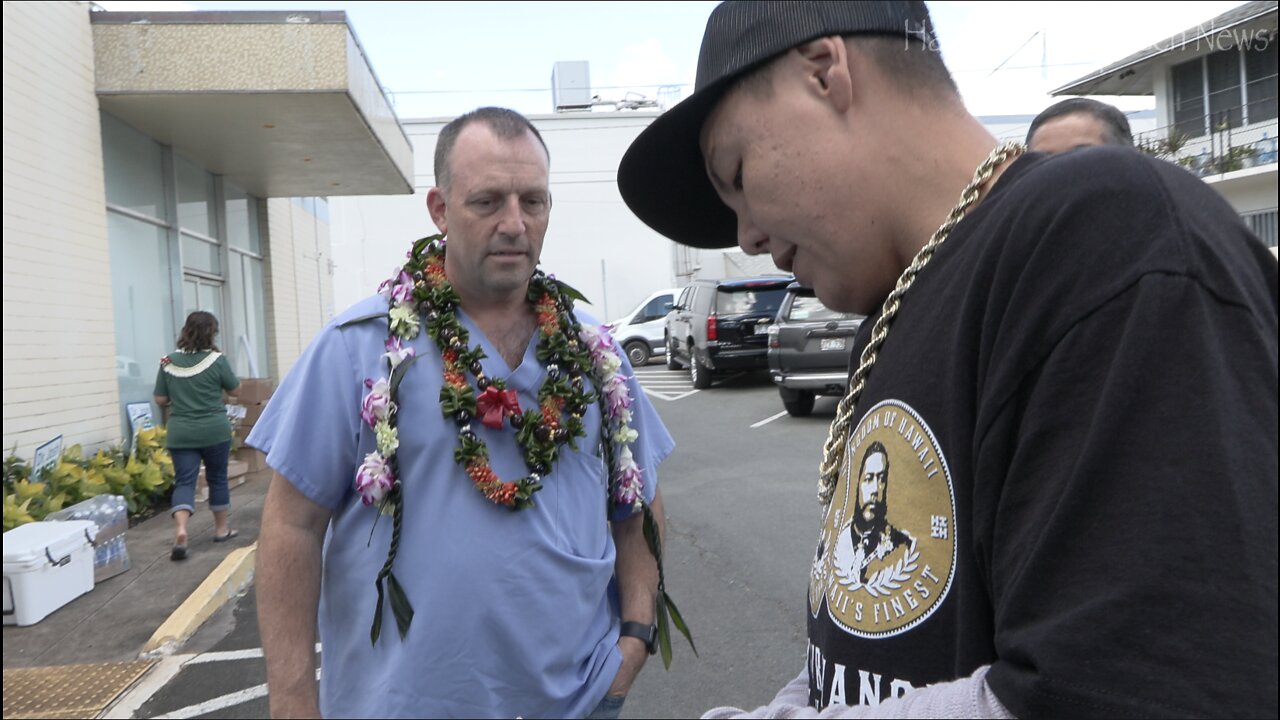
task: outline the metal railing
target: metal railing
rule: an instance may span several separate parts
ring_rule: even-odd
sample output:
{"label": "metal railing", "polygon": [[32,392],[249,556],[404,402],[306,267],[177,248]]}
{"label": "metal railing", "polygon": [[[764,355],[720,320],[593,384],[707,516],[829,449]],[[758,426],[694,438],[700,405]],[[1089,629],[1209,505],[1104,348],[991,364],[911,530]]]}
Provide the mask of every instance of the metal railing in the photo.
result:
{"label": "metal railing", "polygon": [[1279,156],[1280,124],[1275,117],[1258,122],[1232,126],[1230,113],[1241,111],[1240,107],[1214,113],[1214,117],[1207,117],[1203,127],[1214,128],[1211,132],[1194,137],[1179,130],[1179,125],[1165,126],[1138,134],[1134,139],[1139,150],[1175,163],[1202,177],[1227,173],[1259,166],[1276,164]]}

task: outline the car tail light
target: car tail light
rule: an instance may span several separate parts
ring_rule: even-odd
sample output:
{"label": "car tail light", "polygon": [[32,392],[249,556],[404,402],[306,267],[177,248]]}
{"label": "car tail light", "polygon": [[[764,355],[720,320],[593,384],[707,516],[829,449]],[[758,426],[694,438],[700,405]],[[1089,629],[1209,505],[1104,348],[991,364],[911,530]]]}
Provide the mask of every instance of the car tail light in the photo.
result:
{"label": "car tail light", "polygon": [[767,328],[768,347],[772,349],[776,349],[780,348],[779,332],[780,332],[778,325],[772,325]]}
{"label": "car tail light", "polygon": [[706,333],[708,342],[717,340],[717,320],[715,316],[709,316],[707,319],[707,331]]}

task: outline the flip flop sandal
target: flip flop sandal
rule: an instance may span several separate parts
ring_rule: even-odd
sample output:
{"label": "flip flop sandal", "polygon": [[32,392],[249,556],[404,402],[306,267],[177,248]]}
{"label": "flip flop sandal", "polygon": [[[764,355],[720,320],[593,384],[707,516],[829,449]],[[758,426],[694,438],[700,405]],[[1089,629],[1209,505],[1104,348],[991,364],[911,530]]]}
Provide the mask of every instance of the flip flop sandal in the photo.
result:
{"label": "flip flop sandal", "polygon": [[238,531],[234,530],[229,530],[227,534],[220,536],[215,535],[212,542],[218,543],[227,541],[232,539],[238,536]]}
{"label": "flip flop sandal", "polygon": [[179,545],[175,544],[171,551],[170,559],[173,561],[178,561],[187,559],[187,549],[186,545]]}

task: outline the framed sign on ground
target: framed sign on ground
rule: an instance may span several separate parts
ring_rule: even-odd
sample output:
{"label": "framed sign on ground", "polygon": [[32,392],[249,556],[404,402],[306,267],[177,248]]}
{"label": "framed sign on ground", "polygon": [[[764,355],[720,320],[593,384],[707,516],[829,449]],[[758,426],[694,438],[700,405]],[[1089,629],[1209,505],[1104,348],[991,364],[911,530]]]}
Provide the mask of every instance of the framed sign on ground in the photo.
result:
{"label": "framed sign on ground", "polygon": [[44,474],[57,466],[60,461],[63,449],[63,436],[59,435],[53,439],[37,447],[34,458],[32,471],[33,481],[38,481]]}
{"label": "framed sign on ground", "polygon": [[154,427],[151,403],[147,401],[126,403],[126,410],[130,425],[130,433],[131,447],[136,447],[136,440],[138,431]]}

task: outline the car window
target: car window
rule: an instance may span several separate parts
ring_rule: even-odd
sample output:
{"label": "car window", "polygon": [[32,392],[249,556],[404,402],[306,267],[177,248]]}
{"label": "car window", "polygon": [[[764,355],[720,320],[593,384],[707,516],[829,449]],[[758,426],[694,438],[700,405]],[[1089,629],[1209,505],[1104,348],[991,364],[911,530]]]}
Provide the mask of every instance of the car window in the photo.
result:
{"label": "car window", "polygon": [[716,310],[719,315],[764,314],[775,315],[786,294],[785,288],[766,289],[746,287],[740,288],[719,288],[716,298]]}
{"label": "car window", "polygon": [[786,315],[786,320],[797,321],[816,321],[849,320],[858,318],[857,314],[839,312],[831,310],[821,303],[819,299],[813,296],[796,295]]}
{"label": "car window", "polygon": [[657,319],[663,318],[670,312],[673,302],[672,294],[665,294],[652,299],[636,316],[632,323],[642,323]]}
{"label": "car window", "polygon": [[676,304],[688,309],[692,287],[686,287],[681,293]]}

